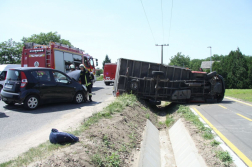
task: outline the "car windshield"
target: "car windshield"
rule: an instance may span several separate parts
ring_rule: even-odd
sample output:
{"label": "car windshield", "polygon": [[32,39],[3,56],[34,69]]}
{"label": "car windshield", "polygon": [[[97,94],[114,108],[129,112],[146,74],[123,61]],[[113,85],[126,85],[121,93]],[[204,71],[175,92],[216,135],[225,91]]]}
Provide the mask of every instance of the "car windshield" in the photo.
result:
{"label": "car windshield", "polygon": [[5,79],[15,81],[20,81],[21,80],[20,71],[16,70],[9,70],[7,74],[7,78]]}

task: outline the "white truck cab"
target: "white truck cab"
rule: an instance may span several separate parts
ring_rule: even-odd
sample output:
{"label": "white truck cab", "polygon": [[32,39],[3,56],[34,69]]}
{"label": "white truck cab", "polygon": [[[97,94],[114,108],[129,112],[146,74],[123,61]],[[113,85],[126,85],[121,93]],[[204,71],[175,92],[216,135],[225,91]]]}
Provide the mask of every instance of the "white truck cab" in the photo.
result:
{"label": "white truck cab", "polygon": [[14,68],[21,67],[21,64],[4,64],[0,65],[0,93],[2,88],[3,88],[5,81],[7,75],[8,69]]}

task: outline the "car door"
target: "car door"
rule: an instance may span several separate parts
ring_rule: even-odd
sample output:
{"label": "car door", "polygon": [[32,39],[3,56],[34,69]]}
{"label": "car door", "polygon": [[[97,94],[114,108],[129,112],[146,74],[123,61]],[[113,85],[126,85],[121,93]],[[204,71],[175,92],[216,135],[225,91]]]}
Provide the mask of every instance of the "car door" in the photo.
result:
{"label": "car door", "polygon": [[76,89],[71,83],[71,79],[65,74],[59,71],[52,71],[55,83],[56,83],[56,87],[55,90],[57,93],[58,99],[61,101],[68,101],[72,100],[74,95],[75,95],[75,89]]}
{"label": "car door", "polygon": [[56,86],[56,84],[53,80],[52,75],[50,70],[33,70],[35,71],[31,71],[31,75],[33,78],[35,82],[35,84],[34,88],[40,89],[39,90],[40,99],[45,103],[49,103],[54,102],[54,100],[56,97],[54,90]]}

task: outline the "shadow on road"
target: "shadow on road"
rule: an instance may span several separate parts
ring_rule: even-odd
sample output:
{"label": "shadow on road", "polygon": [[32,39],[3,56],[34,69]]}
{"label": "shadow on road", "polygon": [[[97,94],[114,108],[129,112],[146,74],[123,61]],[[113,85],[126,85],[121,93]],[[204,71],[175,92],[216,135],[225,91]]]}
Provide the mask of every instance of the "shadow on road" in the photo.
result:
{"label": "shadow on road", "polygon": [[1,118],[10,117],[8,116],[4,113],[0,112],[0,118]]}
{"label": "shadow on road", "polygon": [[92,93],[93,92],[100,90],[105,88],[104,87],[93,87],[92,89]]}
{"label": "shadow on road", "polygon": [[[70,102],[68,103],[57,103],[47,104],[43,104],[36,109],[37,110],[28,110],[23,107],[23,105],[17,105],[19,104],[12,106],[6,105],[2,107],[13,112],[18,112],[34,114],[41,114],[53,112],[57,112],[62,111],[76,109],[81,109],[81,107],[88,106],[94,106],[100,103],[101,102],[97,102],[93,101],[94,102],[89,102],[78,104],[74,104]],[[0,119],[2,116],[0,111],[0,113]]]}

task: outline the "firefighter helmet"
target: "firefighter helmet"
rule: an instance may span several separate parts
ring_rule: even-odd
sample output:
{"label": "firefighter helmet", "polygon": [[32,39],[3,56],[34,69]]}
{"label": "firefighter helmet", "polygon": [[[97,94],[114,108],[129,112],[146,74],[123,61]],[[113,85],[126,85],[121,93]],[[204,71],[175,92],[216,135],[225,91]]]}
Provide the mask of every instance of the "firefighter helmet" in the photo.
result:
{"label": "firefighter helmet", "polygon": [[75,69],[75,67],[72,63],[70,66],[70,69]]}
{"label": "firefighter helmet", "polygon": [[82,68],[81,67],[85,68],[83,64],[79,64],[81,65],[78,67]]}

